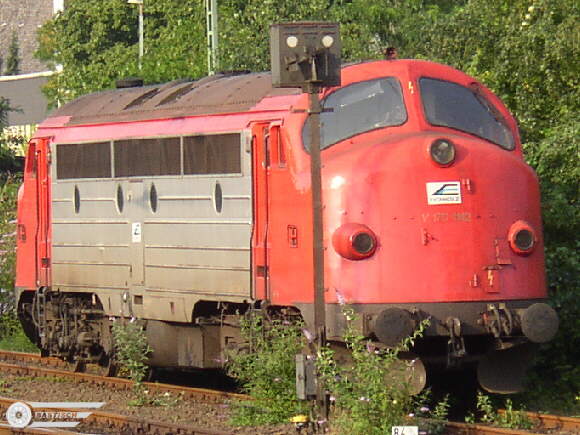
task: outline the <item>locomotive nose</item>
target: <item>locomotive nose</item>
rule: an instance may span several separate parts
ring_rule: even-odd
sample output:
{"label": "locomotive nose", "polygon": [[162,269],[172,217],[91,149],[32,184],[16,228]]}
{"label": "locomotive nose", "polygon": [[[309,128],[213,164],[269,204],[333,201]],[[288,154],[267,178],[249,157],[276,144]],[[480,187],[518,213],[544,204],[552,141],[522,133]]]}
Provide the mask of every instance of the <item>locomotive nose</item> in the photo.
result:
{"label": "locomotive nose", "polygon": [[558,329],[559,321],[557,314],[553,308],[544,303],[535,303],[527,308],[520,314],[521,328],[523,333],[531,342],[538,343],[545,343],[553,339]]}

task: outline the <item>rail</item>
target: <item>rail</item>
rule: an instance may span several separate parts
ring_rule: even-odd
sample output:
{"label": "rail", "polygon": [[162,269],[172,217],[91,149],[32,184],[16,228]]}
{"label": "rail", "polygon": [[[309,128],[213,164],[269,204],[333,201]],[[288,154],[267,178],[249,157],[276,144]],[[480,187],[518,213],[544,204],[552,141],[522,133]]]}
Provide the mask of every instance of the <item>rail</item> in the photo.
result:
{"label": "rail", "polygon": [[[39,355],[13,352],[0,351],[0,371],[7,372],[19,376],[43,376],[58,377],[77,381],[110,386],[119,389],[129,390],[135,386],[134,381],[121,378],[104,376],[93,374],[76,372],[71,370],[57,369],[42,366],[54,363],[61,366],[62,361],[55,358],[43,358]],[[240,400],[249,399],[246,395],[202,388],[197,388],[151,382],[143,382],[142,385],[152,392],[177,394],[189,398],[194,398],[206,402],[222,402],[228,400]],[[35,366],[23,365],[30,363],[39,364]],[[11,359],[12,363],[4,362]]]}
{"label": "rail", "polygon": [[[92,411],[90,415],[82,421],[83,426],[87,425],[91,427],[107,430],[107,433],[173,435],[228,435],[232,433],[194,426],[169,423],[148,420],[101,411]],[[0,433],[44,434],[49,433],[67,434],[78,433],[64,430],[61,428],[55,431],[30,427],[21,429],[12,428],[7,425],[0,426]],[[10,405],[19,400],[4,397],[0,397],[0,408],[4,412]],[[66,408],[50,408],[50,411],[67,412],[76,412],[77,410]],[[35,408],[35,411],[43,411],[43,408]]]}

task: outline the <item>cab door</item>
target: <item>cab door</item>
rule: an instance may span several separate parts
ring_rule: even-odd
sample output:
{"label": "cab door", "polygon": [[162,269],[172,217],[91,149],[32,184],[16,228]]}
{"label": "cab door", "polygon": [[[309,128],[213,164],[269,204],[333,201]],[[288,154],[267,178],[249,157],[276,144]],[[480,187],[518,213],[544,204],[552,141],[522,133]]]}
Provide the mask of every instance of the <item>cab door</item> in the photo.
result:
{"label": "cab door", "polygon": [[49,286],[51,281],[50,230],[50,167],[51,161],[49,139],[38,139],[30,146],[34,146],[34,154],[36,170],[36,178],[37,208],[38,224],[36,234],[37,272],[37,287]]}
{"label": "cab door", "polygon": [[279,179],[276,175],[279,170],[285,170],[286,164],[280,140],[280,121],[255,123],[252,127],[252,145],[254,192],[253,202],[254,212],[254,228],[252,236],[253,263],[252,268],[254,299],[267,300],[271,299],[271,282],[270,265],[273,253],[270,248],[271,230],[270,226],[271,206],[271,198],[275,191]]}
{"label": "cab door", "polygon": [[252,269],[253,295],[254,299],[267,300],[269,292],[267,244],[268,228],[268,168],[269,162],[267,146],[267,138],[269,130],[269,123],[257,123],[252,126],[252,139],[251,143],[252,149],[252,158],[254,191],[253,200],[253,212],[252,254]]}

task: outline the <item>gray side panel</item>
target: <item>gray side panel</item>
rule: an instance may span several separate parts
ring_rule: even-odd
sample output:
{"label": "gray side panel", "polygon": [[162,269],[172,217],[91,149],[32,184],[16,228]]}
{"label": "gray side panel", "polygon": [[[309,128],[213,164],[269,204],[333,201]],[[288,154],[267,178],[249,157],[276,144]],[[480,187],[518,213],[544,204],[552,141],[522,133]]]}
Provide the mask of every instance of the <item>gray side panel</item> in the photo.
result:
{"label": "gray side panel", "polygon": [[[52,281],[55,288],[75,288],[79,289],[110,288],[127,289],[131,272],[131,267],[128,256],[130,237],[130,222],[117,211],[115,200],[116,184],[110,180],[79,180],[63,182],[52,182]],[[75,185],[79,192],[80,204],[78,213],[75,212],[74,198]]]}
{"label": "gray side panel", "polygon": [[[250,293],[251,183],[248,176],[234,177],[212,177],[184,178],[180,183],[170,180],[153,180],[158,196],[158,209],[156,213],[144,213],[143,234],[145,245],[145,284],[148,289],[168,289],[185,290],[203,294],[234,295],[247,298]],[[214,193],[216,183],[220,184],[222,192],[222,213],[216,212]],[[148,184],[145,191],[149,192],[151,188]]]}
{"label": "gray side panel", "polygon": [[[251,297],[251,255],[252,203],[251,159],[244,143],[249,139],[242,134],[243,143],[240,147],[242,174],[124,178],[103,180],[89,179],[56,180],[55,164],[52,173],[52,287],[67,291],[97,291],[108,313],[117,315],[122,293],[130,293],[122,312],[142,313],[145,318],[189,322],[194,304],[200,299],[240,301]],[[75,212],[75,186],[79,193],[80,207]],[[118,204],[119,186],[123,200],[122,211]],[[134,295],[140,296],[139,307],[134,306]]]}

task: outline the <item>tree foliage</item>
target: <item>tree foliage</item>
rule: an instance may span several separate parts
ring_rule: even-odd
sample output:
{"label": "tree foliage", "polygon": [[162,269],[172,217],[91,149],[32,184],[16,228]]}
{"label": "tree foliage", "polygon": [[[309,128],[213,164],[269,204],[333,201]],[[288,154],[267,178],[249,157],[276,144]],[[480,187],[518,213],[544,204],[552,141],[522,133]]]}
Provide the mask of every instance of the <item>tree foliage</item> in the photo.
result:
{"label": "tree foliage", "polygon": [[20,68],[19,45],[17,33],[13,33],[9,49],[8,57],[6,61],[6,68],[3,75],[18,75],[20,72]]}
{"label": "tree foliage", "polygon": [[144,37],[144,54],[142,70],[138,70],[138,10],[123,0],[71,0],[66,9],[44,25],[39,32],[39,49],[36,56],[54,66],[61,65],[64,71],[50,79],[44,91],[53,106],[60,102],[65,102],[87,93],[113,87],[116,80],[132,76],[139,76],[149,83],[167,81],[177,78],[202,76],[205,70],[205,25],[203,3],[195,0],[160,0],[153,2],[145,2]]}

